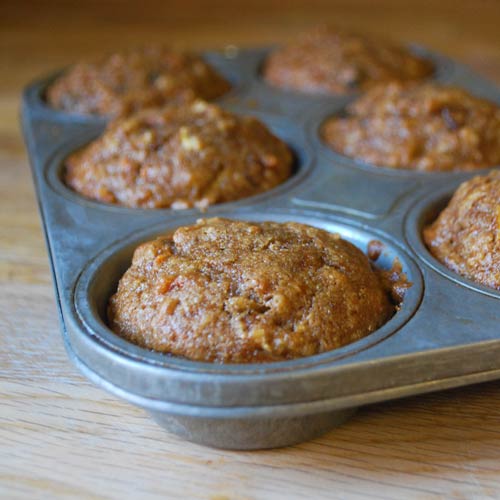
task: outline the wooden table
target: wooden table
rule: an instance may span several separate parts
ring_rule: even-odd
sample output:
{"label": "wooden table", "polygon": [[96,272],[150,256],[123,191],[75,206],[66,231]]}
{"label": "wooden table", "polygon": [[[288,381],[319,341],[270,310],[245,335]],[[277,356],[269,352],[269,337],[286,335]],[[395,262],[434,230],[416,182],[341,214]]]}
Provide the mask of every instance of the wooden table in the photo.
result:
{"label": "wooden table", "polygon": [[458,1],[297,1],[260,0],[256,2],[220,1],[138,2],[136,8],[118,1],[41,2],[33,1],[3,3],[0,18],[0,463],[0,498],[144,498],[149,497],[210,499],[377,498],[403,499],[412,498],[500,498],[500,382],[492,383],[367,407],[347,424],[318,440],[286,449],[258,452],[228,452],[208,449],[182,441],[162,431],[142,411],[120,401],[88,383],[68,361],[62,345],[47,258],[25,152],[18,126],[19,96],[22,86],[33,77],[83,57],[147,41],[163,41],[198,48],[235,44],[263,44],[287,39],[308,25],[324,20],[374,33],[391,34],[395,39],[418,41],[468,63],[488,77],[500,82],[500,2],[494,0]]}

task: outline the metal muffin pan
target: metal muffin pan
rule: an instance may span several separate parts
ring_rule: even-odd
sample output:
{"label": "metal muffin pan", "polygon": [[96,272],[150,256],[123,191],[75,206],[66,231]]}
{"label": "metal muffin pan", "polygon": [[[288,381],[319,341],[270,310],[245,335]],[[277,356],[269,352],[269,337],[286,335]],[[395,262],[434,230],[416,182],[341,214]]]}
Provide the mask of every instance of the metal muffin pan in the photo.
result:
{"label": "metal muffin pan", "polygon": [[[291,146],[296,156],[296,173],[280,186],[268,192],[234,202],[209,207],[204,214],[196,210],[147,210],[127,208],[90,201],[69,190],[61,180],[64,158],[102,133],[105,119],[67,114],[49,108],[43,101],[44,90],[55,75],[28,86],[23,97],[22,120],[51,261],[64,341],[71,359],[91,381],[148,411],[161,426],[191,441],[222,448],[251,449],[283,446],[314,438],[346,420],[358,406],[399,397],[500,378],[500,293],[453,274],[430,255],[422,241],[421,230],[442,208],[460,182],[483,171],[468,173],[422,173],[373,167],[332,152],[322,141],[318,130],[326,117],[341,112],[355,96],[310,96],[273,89],[262,80],[259,71],[269,48],[207,53],[206,58],[236,85],[219,103],[233,112],[256,115]],[[250,220],[300,221],[339,233],[365,251],[370,240],[380,240],[385,248],[377,264],[388,269],[396,256],[413,283],[399,312],[387,323],[366,338],[327,353],[291,361],[262,364],[223,365],[195,362],[145,350],[118,337],[105,325],[106,304],[138,243],[200,218],[213,216]],[[477,95],[500,102],[500,90],[458,63],[418,48],[436,63],[435,79],[465,87]]]}

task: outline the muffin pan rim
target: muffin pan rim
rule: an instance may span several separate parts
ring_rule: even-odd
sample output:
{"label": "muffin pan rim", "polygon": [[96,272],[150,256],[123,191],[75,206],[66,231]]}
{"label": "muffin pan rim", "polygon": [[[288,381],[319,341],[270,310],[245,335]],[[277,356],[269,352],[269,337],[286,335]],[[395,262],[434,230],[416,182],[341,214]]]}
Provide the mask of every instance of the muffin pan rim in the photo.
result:
{"label": "muffin pan rim", "polygon": [[[277,409],[283,411],[283,417],[290,414],[286,411],[295,407],[299,407],[299,412],[307,415],[315,413],[317,408],[334,410],[355,409],[362,405],[383,401],[415,394],[411,389],[412,385],[385,388],[369,393],[369,397],[362,401],[354,402],[359,399],[359,395],[355,394],[346,395],[339,398],[335,397],[323,399],[302,400],[289,402],[266,403],[255,405],[200,405],[162,399],[156,399],[128,391],[109,381],[93,370],[74,351],[65,331],[62,336],[68,353],[79,369],[95,383],[101,386],[106,386],[109,391],[147,410],[159,410],[166,406],[176,408],[175,413],[179,415],[186,415],[182,410],[187,409],[189,416],[215,416],[219,418],[237,418],[245,414],[257,418],[268,412],[274,416]],[[471,373],[466,376],[470,381],[465,383],[479,383],[500,378],[500,368]],[[459,375],[443,379],[438,382],[442,389],[459,387],[466,384],[453,384],[454,379],[463,377]],[[432,381],[423,381],[415,385],[427,385],[426,390],[416,392],[416,395],[435,391]],[[379,395],[384,392],[390,392],[394,394],[388,398]]]}

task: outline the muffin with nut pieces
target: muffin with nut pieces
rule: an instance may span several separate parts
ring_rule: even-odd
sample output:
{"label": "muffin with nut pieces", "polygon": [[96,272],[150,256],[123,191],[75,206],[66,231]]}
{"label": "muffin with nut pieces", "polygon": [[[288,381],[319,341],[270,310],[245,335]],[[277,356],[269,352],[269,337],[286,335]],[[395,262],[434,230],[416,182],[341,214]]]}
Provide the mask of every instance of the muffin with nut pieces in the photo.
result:
{"label": "muffin with nut pieces", "polygon": [[138,208],[204,208],[212,204],[236,200],[267,191],[285,181],[292,174],[293,156],[288,146],[271,132],[261,121],[253,117],[236,115],[204,100],[189,100],[159,109],[148,109],[111,122],[102,136],[87,146],[68,157],[66,161],[65,180],[68,186],[86,197],[103,202]]}

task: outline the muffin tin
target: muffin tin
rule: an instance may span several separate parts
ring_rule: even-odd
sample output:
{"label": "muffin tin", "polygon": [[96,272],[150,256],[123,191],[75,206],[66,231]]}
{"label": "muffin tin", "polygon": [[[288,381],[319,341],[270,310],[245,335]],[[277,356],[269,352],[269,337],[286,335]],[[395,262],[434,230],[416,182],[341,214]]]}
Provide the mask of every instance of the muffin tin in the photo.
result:
{"label": "muffin tin", "polygon": [[[258,73],[268,49],[232,50],[204,54],[207,60],[234,83],[234,90],[218,102],[232,112],[256,115],[289,144],[296,154],[296,172],[288,181],[268,192],[239,201],[212,206],[202,213],[196,210],[141,210],[108,205],[85,199],[69,189],[60,181],[64,157],[99,135],[106,123],[102,118],[66,114],[49,108],[43,101],[44,91],[54,76],[34,83],[26,89],[23,101],[22,120],[52,266],[64,341],[70,358],[91,381],[148,411],[161,426],[189,440],[211,446],[234,449],[267,448],[294,444],[317,436],[346,420],[357,407],[373,402],[500,378],[500,294],[452,273],[432,257],[421,240],[421,227],[434,218],[460,183],[478,173],[422,173],[373,167],[334,153],[322,143],[318,131],[325,118],[344,109],[355,96],[309,96],[287,92],[268,86]],[[388,323],[364,339],[330,352],[296,360],[266,364],[224,365],[195,362],[145,350],[116,336],[105,324],[106,304],[138,243],[200,218],[215,216],[249,220],[299,221],[339,233],[365,251],[370,240],[382,241],[384,250],[376,263],[388,269],[397,257],[412,284],[400,309]],[[474,93],[500,103],[500,90],[461,65],[420,48],[413,48],[436,62],[435,80],[466,87]]]}

